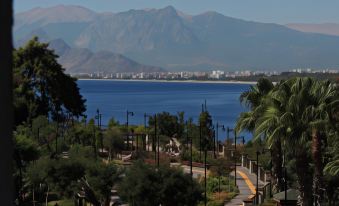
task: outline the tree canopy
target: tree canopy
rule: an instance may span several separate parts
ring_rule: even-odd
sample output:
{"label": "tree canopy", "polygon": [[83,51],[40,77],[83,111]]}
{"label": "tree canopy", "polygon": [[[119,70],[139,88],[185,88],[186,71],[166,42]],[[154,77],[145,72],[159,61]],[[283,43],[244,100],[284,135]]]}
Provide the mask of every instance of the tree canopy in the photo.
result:
{"label": "tree canopy", "polygon": [[162,205],[166,206],[177,205],[196,205],[202,198],[202,191],[198,183],[193,180],[190,175],[184,173],[180,170],[166,166],[163,166],[157,169],[151,166],[138,162],[137,162],[128,169],[125,177],[121,183],[119,189],[119,193],[123,199],[127,201],[132,205],[148,206],[149,205]]}
{"label": "tree canopy", "polygon": [[15,117],[16,125],[26,121],[30,122],[32,118],[41,115],[50,116],[55,119],[64,117],[60,115],[60,113],[64,114],[68,113],[73,116],[77,117],[82,115],[86,109],[85,106],[85,101],[81,95],[78,87],[76,83],[76,79],[64,73],[65,70],[62,67],[57,61],[58,56],[56,55],[54,51],[48,48],[49,44],[39,42],[37,37],[35,37],[24,46],[16,50],[15,49],[13,54],[14,80],[14,95]]}

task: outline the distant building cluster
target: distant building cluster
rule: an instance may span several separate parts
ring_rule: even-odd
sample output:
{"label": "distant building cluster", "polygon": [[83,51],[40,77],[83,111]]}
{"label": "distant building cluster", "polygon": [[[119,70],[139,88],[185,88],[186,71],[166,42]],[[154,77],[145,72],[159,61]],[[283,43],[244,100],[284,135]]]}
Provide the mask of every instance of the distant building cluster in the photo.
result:
{"label": "distant building cluster", "polygon": [[309,68],[305,69],[299,68],[298,69],[294,69],[290,71],[292,72],[299,73],[323,73],[334,74],[338,74],[339,72],[339,70],[337,69],[324,69],[318,70],[320,69],[313,69]]}
{"label": "distant building cluster", "polygon": [[[129,79],[152,80],[222,80],[243,77],[249,77],[262,75],[263,76],[269,76],[280,75],[282,72],[274,71],[252,71],[248,70],[240,71],[232,71],[212,70],[214,71],[203,72],[193,71],[163,72],[137,72],[115,73],[96,72],[92,73],[75,73],[70,75],[80,78],[103,79]],[[339,70],[334,69],[318,70],[308,68],[306,69],[295,69],[288,71],[295,73],[319,73],[338,74]]]}

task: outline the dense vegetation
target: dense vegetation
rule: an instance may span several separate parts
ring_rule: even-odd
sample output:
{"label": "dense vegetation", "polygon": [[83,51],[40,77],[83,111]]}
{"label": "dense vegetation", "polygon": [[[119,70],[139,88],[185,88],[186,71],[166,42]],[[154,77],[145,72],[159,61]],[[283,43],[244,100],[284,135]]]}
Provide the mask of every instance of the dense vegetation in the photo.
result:
{"label": "dense vegetation", "polygon": [[339,122],[339,92],[337,84],[326,81],[321,81],[310,78],[292,78],[273,85],[268,79],[262,79],[248,91],[242,94],[240,100],[250,108],[250,111],[241,114],[237,123],[237,131],[248,130],[254,134],[254,141],[257,141],[256,145],[268,148],[272,151],[272,159],[276,191],[284,191],[283,172],[286,166],[288,173],[289,187],[296,187],[301,191],[300,199],[301,205],[319,205],[324,204],[325,196],[330,205],[334,205],[333,201],[337,198],[335,192],[339,185],[338,177],[339,173],[338,166],[338,144],[339,140],[338,136]]}
{"label": "dense vegetation", "polygon": [[[186,205],[190,204],[196,205],[203,200],[203,177],[194,179],[189,174],[185,174],[181,168],[170,167],[170,162],[179,162],[191,159],[189,150],[192,146],[195,155],[194,161],[204,162],[200,155],[205,151],[212,150],[214,138],[212,120],[205,106],[196,125],[191,119],[185,121],[184,113],[180,112],[176,115],[165,112],[150,116],[145,125],[129,125],[128,132],[126,127],[112,118],[108,123],[108,128],[102,128],[97,124],[98,116],[88,119],[84,114],[86,108],[85,101],[80,94],[75,79],[65,74],[63,68],[57,62],[57,56],[48,48],[48,44],[40,43],[36,37],[23,47],[14,51],[14,83],[15,124],[13,129],[15,147],[14,156],[14,172],[16,201],[16,205],[29,205],[74,204],[78,201],[85,201],[95,205],[109,205],[111,201],[112,191],[117,190],[122,200],[134,205]],[[209,202],[215,201],[217,191],[219,203],[213,205],[222,205],[225,199],[229,199],[238,191],[227,177],[230,171],[230,164],[225,161],[219,161],[213,162],[213,154],[208,152],[208,162],[212,165],[211,170],[212,176],[208,177],[207,188]],[[160,166],[156,167],[154,163],[154,153],[157,143],[159,137],[160,161]],[[126,144],[126,132],[135,136],[130,148]],[[122,158],[126,152],[131,155],[130,166]],[[168,145],[173,138],[177,139],[180,145]],[[145,137],[147,133],[151,139],[146,146]],[[174,157],[169,155],[171,151],[182,155]]]}
{"label": "dense vegetation", "polygon": [[[220,158],[216,151],[215,127],[206,105],[202,105],[202,110],[196,123],[191,119],[185,120],[184,112],[180,112],[176,115],[164,112],[149,116],[143,125],[123,125],[112,118],[105,129],[96,124],[99,116],[88,119],[84,114],[86,108],[75,79],[65,74],[63,68],[57,62],[57,57],[47,44],[39,43],[35,37],[25,47],[14,50],[14,99],[16,123],[13,127],[14,141],[14,171],[16,201],[17,205],[44,205],[84,200],[94,205],[109,205],[114,191],[126,202],[132,205],[200,205],[206,194],[209,205],[221,205],[239,192],[229,177],[234,162],[230,157]],[[236,129],[238,133],[245,130],[253,133],[255,138],[239,149],[252,157],[269,149],[272,155],[262,153],[260,161],[266,169],[273,168],[275,192],[284,191],[284,175],[288,177],[288,186],[292,188],[297,187],[301,192],[300,203],[307,206],[313,204],[320,205],[326,202],[333,206],[338,194],[339,180],[339,147],[338,130],[339,126],[338,87],[335,83],[307,78],[293,78],[274,84],[266,79],[259,80],[257,84],[241,95],[240,100],[250,109],[239,116]],[[169,163],[186,164],[192,160],[201,165],[208,164],[209,168],[205,191],[205,180],[203,175],[193,178],[180,167],[175,167]],[[225,146],[231,146],[231,142],[225,142]],[[159,158],[159,166],[155,158]],[[149,141],[145,142],[148,134]]]}

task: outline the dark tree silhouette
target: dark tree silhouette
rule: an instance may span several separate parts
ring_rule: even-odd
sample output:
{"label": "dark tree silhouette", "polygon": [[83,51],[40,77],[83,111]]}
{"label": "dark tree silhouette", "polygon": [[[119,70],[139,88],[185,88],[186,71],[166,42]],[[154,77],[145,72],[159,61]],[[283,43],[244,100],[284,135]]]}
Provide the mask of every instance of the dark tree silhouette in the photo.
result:
{"label": "dark tree silhouette", "polygon": [[31,119],[40,115],[50,116],[54,119],[62,119],[64,115],[59,114],[69,114],[77,117],[81,116],[86,109],[84,104],[85,102],[80,93],[75,79],[64,73],[64,69],[57,61],[58,56],[54,52],[54,51],[48,48],[49,44],[39,42],[37,37],[32,38],[25,46],[14,51],[13,61],[14,69],[14,98],[15,120],[17,124],[27,121],[30,123]]}

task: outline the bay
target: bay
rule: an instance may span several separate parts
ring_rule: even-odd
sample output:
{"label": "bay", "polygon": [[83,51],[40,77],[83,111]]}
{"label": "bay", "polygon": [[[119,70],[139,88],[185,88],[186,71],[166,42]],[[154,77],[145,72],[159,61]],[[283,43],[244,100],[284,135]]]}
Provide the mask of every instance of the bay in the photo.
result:
{"label": "bay", "polygon": [[[88,120],[96,115],[97,108],[102,114],[102,123],[104,127],[112,116],[122,124],[126,124],[126,111],[132,111],[135,115],[129,117],[129,124],[134,125],[139,125],[144,123],[144,113],[153,114],[165,111],[175,115],[178,112],[184,111],[186,120],[191,117],[197,123],[199,114],[205,101],[207,102],[207,109],[211,114],[214,124],[218,123],[228,127],[233,128],[237,119],[241,112],[246,111],[246,108],[240,104],[239,99],[240,94],[249,89],[250,84],[227,83],[209,83],[187,82],[172,82],[138,81],[104,80],[78,80],[78,84],[81,93],[86,100]],[[219,138],[223,139],[227,136],[219,129]],[[250,139],[249,134],[245,133],[245,138]]]}

